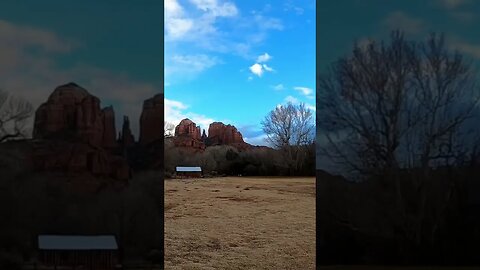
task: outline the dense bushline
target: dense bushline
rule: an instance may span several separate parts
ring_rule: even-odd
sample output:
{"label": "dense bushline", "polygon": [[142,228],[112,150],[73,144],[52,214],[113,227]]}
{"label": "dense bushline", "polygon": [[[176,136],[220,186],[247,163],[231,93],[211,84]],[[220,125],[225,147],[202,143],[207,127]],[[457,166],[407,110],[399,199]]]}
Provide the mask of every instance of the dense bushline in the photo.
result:
{"label": "dense bushline", "polygon": [[315,148],[314,144],[306,146],[300,146],[298,163],[302,165],[295,170],[292,170],[282,154],[280,150],[268,148],[255,148],[245,151],[238,151],[235,147],[226,145],[209,147],[203,152],[197,152],[193,153],[187,149],[174,146],[170,139],[165,139],[165,173],[166,177],[171,177],[175,172],[175,166],[201,166],[205,176],[225,175],[236,176],[240,175],[245,176],[314,176],[315,172]]}

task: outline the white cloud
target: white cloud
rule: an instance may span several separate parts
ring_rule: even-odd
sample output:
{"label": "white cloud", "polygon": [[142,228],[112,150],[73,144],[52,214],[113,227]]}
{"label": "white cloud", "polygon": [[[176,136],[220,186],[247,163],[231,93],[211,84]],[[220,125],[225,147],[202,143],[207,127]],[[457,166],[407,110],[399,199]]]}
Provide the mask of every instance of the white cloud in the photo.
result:
{"label": "white cloud", "polygon": [[273,72],[274,70],[274,69],[265,64],[262,65],[263,69],[265,69],[266,71]]}
{"label": "white cloud", "polygon": [[292,96],[287,96],[284,100],[285,103],[289,103],[289,102],[293,104],[298,104],[301,102],[298,99]]}
{"label": "white cloud", "polygon": [[187,69],[191,71],[200,72],[213,66],[220,63],[221,62],[217,59],[219,58],[209,56],[204,54],[199,54],[195,55],[173,55],[172,58],[173,63],[176,64],[180,65]]}
{"label": "white cloud", "polygon": [[211,12],[212,16],[225,17],[229,17],[234,16],[238,14],[238,10],[234,3],[228,2],[226,2],[221,4],[216,0],[190,0],[197,8],[205,12]]}
{"label": "white cloud", "polygon": [[267,53],[265,53],[257,57],[257,59],[256,63],[249,67],[249,68],[251,72],[259,77],[261,77],[265,71],[269,72],[273,72],[275,70],[266,64],[262,64],[260,63],[264,63],[272,59],[272,56]]}
{"label": "white cloud", "polygon": [[316,106],[315,105],[307,104],[309,103],[305,104],[307,109],[309,109],[315,112],[316,110]]}
{"label": "white cloud", "polygon": [[193,6],[202,11],[200,15],[195,16],[186,12],[186,9],[176,0],[165,0],[165,18],[166,42],[177,41],[205,42],[210,36],[215,36],[218,32],[215,25],[217,17],[233,17],[238,14],[238,10],[234,3],[230,2],[225,2],[221,3],[216,0],[190,0],[190,2]]}
{"label": "white cloud", "polygon": [[289,0],[284,3],[284,11],[293,11],[298,15],[302,15],[304,13],[304,9],[300,7],[294,5],[293,1]]}
{"label": "white cloud", "polygon": [[265,30],[283,30],[284,28],[283,24],[280,19],[274,18],[266,17],[262,15],[255,15],[254,17],[254,21],[260,29]]}
{"label": "white cloud", "polygon": [[256,63],[249,67],[249,68],[251,72],[259,77],[261,77],[264,71],[263,72],[263,68],[261,64]]}
{"label": "white cloud", "polygon": [[[291,103],[295,105],[299,105],[300,103],[304,103],[306,108],[312,110],[312,111],[316,111],[316,106],[308,103],[302,102],[298,99],[292,96],[287,96],[284,100],[284,102],[285,104],[290,102]],[[277,107],[282,105],[280,104],[278,104]]]}
{"label": "white cloud", "polygon": [[194,24],[193,20],[186,17],[183,7],[175,0],[165,0],[164,4],[165,12],[165,28],[167,36],[172,39],[179,39],[183,37],[193,28]]}
{"label": "white cloud", "polygon": [[298,86],[293,88],[298,91],[305,96],[307,96],[307,97],[312,95],[313,93],[313,89],[305,87],[300,87]]}
{"label": "white cloud", "polygon": [[285,88],[283,84],[279,84],[274,86],[273,85],[273,89],[279,91],[286,89]]}
{"label": "white cloud", "polygon": [[255,137],[243,137],[244,141],[252,145],[268,146],[268,144],[266,140],[267,139],[267,135],[265,134],[260,135]]}
{"label": "white cloud", "polygon": [[271,56],[267,53],[265,53],[263,54],[259,56],[258,55],[257,62],[258,63],[260,63],[269,61],[272,57],[273,56]]}
{"label": "white cloud", "polygon": [[211,123],[218,121],[214,118],[192,112],[187,110],[189,106],[179,101],[172,100],[165,97],[164,103],[165,121],[169,122],[175,125],[175,126],[179,124],[182,119],[188,118],[201,127],[202,131],[205,129],[205,131],[208,135],[208,128]]}
{"label": "white cloud", "polygon": [[215,56],[211,56],[204,54],[194,54],[190,55],[184,54],[186,55],[174,55],[166,59],[164,71],[166,81],[168,80],[170,84],[174,83],[177,81],[184,81],[188,79],[195,78],[197,75],[214,66],[222,63],[222,61]]}
{"label": "white cloud", "polygon": [[[252,48],[264,42],[270,30],[279,30],[283,29],[282,22],[278,19],[261,15],[262,13],[251,15],[246,14],[242,15],[233,1],[217,0],[191,0],[187,1],[171,0],[165,0],[165,55],[174,53],[187,54],[194,54],[199,53],[210,54],[210,52],[221,53],[231,53],[243,57],[247,59],[252,57],[251,52]],[[233,23],[220,24],[219,18],[227,19]],[[187,47],[177,46],[181,43],[188,43],[192,45]],[[165,63],[165,70],[171,70],[169,63]]]}

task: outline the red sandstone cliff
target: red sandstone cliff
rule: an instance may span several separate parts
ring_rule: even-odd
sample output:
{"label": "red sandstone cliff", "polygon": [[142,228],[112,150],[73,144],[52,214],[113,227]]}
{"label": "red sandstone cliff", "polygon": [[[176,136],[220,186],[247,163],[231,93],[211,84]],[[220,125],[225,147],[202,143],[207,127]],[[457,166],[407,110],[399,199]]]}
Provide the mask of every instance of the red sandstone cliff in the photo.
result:
{"label": "red sandstone cliff", "polygon": [[100,100],[81,87],[74,83],[69,83],[64,85],[57,87],[49,97],[47,101],[38,108],[35,114],[33,137],[37,139],[60,138],[74,138],[97,147],[102,147],[111,148],[116,146],[115,133],[114,112],[112,107],[108,107],[102,110],[100,107]]}
{"label": "red sandstone cliff", "polygon": [[220,122],[215,122],[210,124],[208,137],[205,133],[205,129],[201,135],[200,129],[194,122],[189,119],[183,119],[175,129],[175,135],[173,139],[175,146],[180,147],[184,147],[193,149],[202,150],[208,146],[221,145],[230,145],[235,147],[240,150],[250,149],[252,146],[249,144],[244,142],[242,135],[233,125],[226,125]]}
{"label": "red sandstone cliff", "polygon": [[175,146],[184,147],[189,147],[194,149],[198,149],[202,150],[205,149],[205,144],[202,138],[200,131],[200,127],[197,127],[196,124],[187,118],[188,119],[183,119],[175,129],[174,142]]}
{"label": "red sandstone cliff", "polygon": [[208,137],[209,145],[213,145],[234,144],[240,144],[245,143],[241,134],[234,126],[230,125],[226,125],[220,122],[215,122],[210,125],[208,131]]}
{"label": "red sandstone cliff", "polygon": [[117,146],[116,140],[115,121],[113,107],[100,108],[100,100],[81,87],[74,83],[69,83],[56,88],[45,103],[39,106],[35,114],[33,137],[34,137],[35,147],[31,154],[34,163],[37,169],[49,171],[62,171],[68,173],[89,173],[96,176],[109,177],[124,180],[130,178],[130,169],[126,160],[121,157],[112,155],[110,151]]}
{"label": "red sandstone cliff", "polygon": [[157,140],[163,139],[164,135],[164,124],[163,119],[164,113],[164,109],[163,105],[164,101],[164,97],[163,93],[156,95],[153,97],[144,101],[142,113],[140,119],[140,135],[139,142],[144,145],[148,144]]}

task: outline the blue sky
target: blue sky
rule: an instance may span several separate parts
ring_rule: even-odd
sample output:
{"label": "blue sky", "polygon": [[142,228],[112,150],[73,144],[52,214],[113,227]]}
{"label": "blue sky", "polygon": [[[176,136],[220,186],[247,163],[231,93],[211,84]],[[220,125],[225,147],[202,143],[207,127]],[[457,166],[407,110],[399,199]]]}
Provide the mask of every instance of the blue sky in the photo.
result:
{"label": "blue sky", "polygon": [[[408,39],[423,40],[430,32],[445,33],[446,41],[449,47],[454,50],[458,50],[466,57],[473,62],[474,66],[480,67],[480,37],[478,27],[480,23],[480,1],[472,0],[411,0],[395,1],[373,0],[340,0],[338,1],[320,1],[317,10],[318,21],[317,38],[317,71],[322,72],[335,60],[351,52],[355,40],[361,43],[369,39],[380,40],[388,40],[388,36],[391,30],[398,29],[404,31]],[[317,155],[317,168],[328,169],[331,165],[322,156]],[[316,146],[320,145],[319,139]]]}
{"label": "blue sky", "polygon": [[138,135],[138,122],[143,100],[163,91],[163,67],[160,60],[162,56],[162,2],[155,0],[112,0],[96,1],[92,0],[74,1],[46,0],[41,1],[25,0],[21,1],[0,1],[0,88],[28,99],[36,106],[45,101],[56,86],[72,81],[77,82],[102,100],[102,106],[114,105],[118,132],[123,114],[130,116],[133,132]]}
{"label": "blue sky", "polygon": [[246,141],[255,144],[265,144],[264,137],[260,123],[268,113],[278,105],[290,101],[296,103],[303,102],[315,110],[315,0],[250,1],[198,0],[165,0],[165,116],[167,121],[177,124],[181,119],[188,117],[208,131],[208,125],[214,121],[221,121],[227,124],[233,124],[241,131]]}

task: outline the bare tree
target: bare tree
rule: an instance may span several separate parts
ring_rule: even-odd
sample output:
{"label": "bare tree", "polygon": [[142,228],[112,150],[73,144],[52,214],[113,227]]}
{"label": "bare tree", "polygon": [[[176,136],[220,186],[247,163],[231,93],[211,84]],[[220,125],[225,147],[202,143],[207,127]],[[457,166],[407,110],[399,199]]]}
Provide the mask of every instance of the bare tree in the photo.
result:
{"label": "bare tree", "polygon": [[[402,224],[406,237],[417,244],[424,240],[422,234],[427,214],[426,205],[428,193],[425,183],[433,167],[464,162],[464,157],[470,155],[475,158],[478,149],[473,147],[475,140],[468,137],[468,122],[475,114],[480,97],[473,68],[458,52],[449,51],[445,45],[443,35],[432,34],[425,42],[411,42],[406,40],[401,32],[394,31],[388,44],[371,41],[364,47],[355,44],[351,55],[341,58],[333,64],[327,73],[319,77],[317,91],[319,114],[319,137],[327,141],[321,148],[321,153],[351,172],[368,177],[378,176],[394,184],[398,222]],[[414,214],[407,214],[407,204],[400,184],[399,169],[415,169],[422,174],[413,181],[418,203]],[[435,234],[436,226],[432,226],[430,236]],[[452,188],[446,192],[450,194],[455,185],[452,180]],[[448,198],[444,203],[445,210],[449,203]]]}
{"label": "bare tree", "polygon": [[174,135],[175,125],[172,123],[165,121],[164,122],[164,136],[167,137],[172,137]]}
{"label": "bare tree", "polygon": [[9,140],[18,138],[22,138],[27,136],[26,131],[26,123],[28,119],[33,115],[33,106],[29,102],[22,98],[14,97],[8,94],[7,92],[0,90],[0,143]]}
{"label": "bare tree", "polygon": [[262,128],[267,136],[267,141],[272,144],[275,148],[279,149],[284,153],[284,157],[287,162],[291,175],[301,171],[304,159],[307,154],[307,146],[313,143],[314,139],[314,129],[313,114],[311,110],[306,107],[303,103],[296,105],[290,102],[285,105],[278,106],[268,114],[262,122]]}
{"label": "bare tree", "polygon": [[318,124],[323,131],[318,135],[327,140],[326,147],[322,147],[322,152],[335,162],[345,166],[354,172],[366,175],[381,174],[390,169],[415,167],[427,168],[447,156],[457,158],[454,149],[460,145],[463,125],[472,115],[479,101],[479,97],[472,70],[459,53],[452,53],[446,49],[443,36],[431,35],[426,43],[407,42],[399,31],[392,33],[390,44],[371,42],[363,48],[356,44],[351,56],[342,58],[332,66],[328,73],[319,78],[318,98],[319,115]]}

